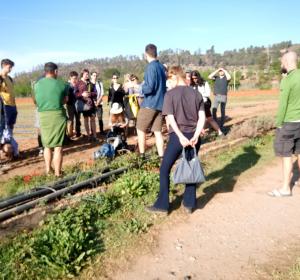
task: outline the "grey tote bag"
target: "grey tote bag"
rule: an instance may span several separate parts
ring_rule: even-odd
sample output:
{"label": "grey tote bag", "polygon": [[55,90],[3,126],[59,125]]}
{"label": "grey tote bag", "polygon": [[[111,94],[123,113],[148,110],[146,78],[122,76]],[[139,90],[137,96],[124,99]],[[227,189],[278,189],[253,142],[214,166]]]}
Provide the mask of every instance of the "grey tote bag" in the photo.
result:
{"label": "grey tote bag", "polygon": [[174,184],[196,184],[203,183],[205,180],[204,173],[199,159],[197,155],[196,149],[194,146],[194,154],[192,159],[188,160],[187,159],[186,157],[185,148],[183,148],[182,153],[182,157],[177,164],[175,168],[175,171],[173,177]]}

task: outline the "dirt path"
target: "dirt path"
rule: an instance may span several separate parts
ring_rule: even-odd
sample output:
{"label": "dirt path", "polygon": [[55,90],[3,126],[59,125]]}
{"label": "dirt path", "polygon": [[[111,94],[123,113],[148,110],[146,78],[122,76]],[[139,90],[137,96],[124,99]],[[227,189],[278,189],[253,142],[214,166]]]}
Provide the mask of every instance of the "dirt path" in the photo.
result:
{"label": "dirt path", "polygon": [[295,188],[293,197],[285,198],[272,198],[267,196],[266,192],[280,185],[281,179],[281,168],[279,160],[275,160],[263,173],[249,180],[247,176],[240,176],[232,192],[216,194],[207,205],[199,205],[199,209],[191,215],[186,215],[179,221],[176,213],[170,215],[169,221],[157,231],[158,246],[150,253],[139,252],[139,257],[133,260],[127,269],[122,269],[122,271],[114,274],[110,279],[152,280],[197,279],[206,280],[215,279],[219,280],[252,279],[272,279],[271,274],[266,272],[266,267],[274,270],[274,265],[288,261],[287,250],[294,242],[299,241],[300,223],[299,217],[300,213],[299,201],[300,195],[299,187]]}

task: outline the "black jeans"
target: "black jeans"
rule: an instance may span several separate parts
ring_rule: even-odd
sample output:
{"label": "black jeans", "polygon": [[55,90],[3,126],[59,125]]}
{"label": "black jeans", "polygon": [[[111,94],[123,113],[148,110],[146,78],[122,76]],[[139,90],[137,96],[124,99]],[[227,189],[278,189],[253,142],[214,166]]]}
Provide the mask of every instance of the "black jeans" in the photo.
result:
{"label": "black jeans", "polygon": [[100,133],[102,133],[104,131],[103,118],[103,107],[104,106],[100,105],[96,107],[96,112],[98,120]]}
{"label": "black jeans", "polygon": [[81,135],[81,123],[80,119],[81,117],[81,113],[76,111],[75,109],[75,125],[76,135],[79,136]]}
{"label": "black jeans", "polygon": [[[154,204],[154,207],[164,210],[169,210],[169,196],[170,176],[170,172],[172,167],[176,161],[182,153],[182,145],[181,145],[178,137],[175,133],[171,133],[169,137],[169,141],[166,148],[163,159],[160,169],[160,188],[157,200]],[[196,208],[196,184],[187,184],[184,191],[183,200],[183,205],[188,208]],[[185,137],[189,139],[193,137],[194,133],[184,133]],[[200,137],[196,147],[197,153],[198,153],[201,143]],[[188,151],[189,153],[193,153],[192,146]]]}

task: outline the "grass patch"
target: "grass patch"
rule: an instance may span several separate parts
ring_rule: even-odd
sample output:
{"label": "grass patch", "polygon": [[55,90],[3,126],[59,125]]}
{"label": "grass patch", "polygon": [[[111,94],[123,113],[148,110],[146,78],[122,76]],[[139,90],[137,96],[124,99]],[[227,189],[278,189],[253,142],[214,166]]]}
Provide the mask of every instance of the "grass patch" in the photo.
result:
{"label": "grass patch", "polygon": [[[122,255],[126,256],[129,249],[134,247],[151,226],[163,222],[165,218],[158,218],[146,212],[143,208],[155,200],[159,187],[158,158],[153,155],[147,163],[139,168],[131,169],[120,177],[108,187],[107,192],[83,197],[81,201],[60,212],[49,215],[39,227],[30,232],[24,232],[15,237],[0,242],[0,279],[57,279],[79,275],[81,279],[90,279],[92,275],[100,278],[106,274],[104,265],[106,260],[117,262]],[[272,136],[268,135],[261,138],[250,139],[244,146],[213,153],[202,158],[207,180],[198,190],[198,207],[204,207],[217,192],[232,191],[240,174],[249,176],[273,157],[272,146]],[[125,158],[121,157],[110,164],[115,168],[126,165],[133,162],[139,166],[138,159],[133,154]],[[172,209],[176,209],[179,204],[183,188],[171,186]],[[95,170],[105,163],[101,162],[92,165]]]}

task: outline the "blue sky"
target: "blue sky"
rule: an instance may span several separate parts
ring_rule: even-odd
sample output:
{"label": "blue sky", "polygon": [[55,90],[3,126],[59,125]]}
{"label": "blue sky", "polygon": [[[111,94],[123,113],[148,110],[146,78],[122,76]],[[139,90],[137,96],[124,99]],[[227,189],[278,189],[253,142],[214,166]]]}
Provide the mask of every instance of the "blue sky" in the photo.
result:
{"label": "blue sky", "polygon": [[41,1],[36,0],[18,1],[12,5],[10,1],[0,0],[1,6],[0,20],[1,30],[0,58],[9,57],[16,62],[15,72],[30,70],[35,66],[51,60],[55,62],[69,62],[78,61],[90,58],[132,54],[141,55],[146,44],[150,42],[155,43],[161,51],[168,48],[179,49],[187,49],[194,51],[200,48],[204,52],[214,44],[216,52],[242,47],[267,45],[291,39],[294,43],[300,43],[299,35],[300,17],[300,1],[254,1],[228,0],[202,1],[198,0],[182,1],[178,0],[168,1],[158,0],[146,1],[142,0],[112,1],[45,0]]}

